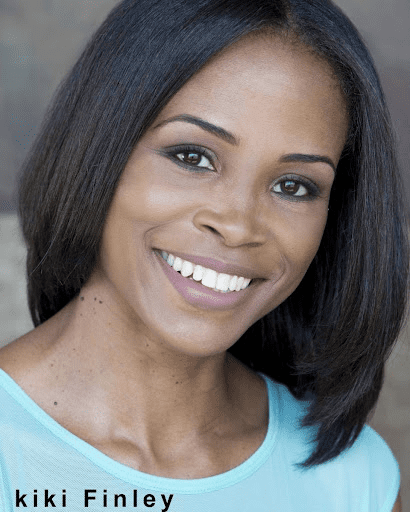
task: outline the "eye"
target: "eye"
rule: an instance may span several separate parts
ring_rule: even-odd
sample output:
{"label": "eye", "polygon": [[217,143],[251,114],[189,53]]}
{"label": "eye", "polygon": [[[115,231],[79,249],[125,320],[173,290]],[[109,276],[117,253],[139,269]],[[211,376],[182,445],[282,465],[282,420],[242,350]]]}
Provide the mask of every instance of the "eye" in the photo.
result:
{"label": "eye", "polygon": [[196,170],[201,171],[208,169],[208,170],[215,171],[215,166],[213,165],[214,157],[210,152],[210,151],[204,148],[193,146],[177,146],[179,147],[167,148],[165,152],[166,155],[180,165]]}
{"label": "eye", "polygon": [[287,180],[279,183],[274,186],[273,189],[275,192],[282,193],[288,195],[297,196],[301,197],[307,195],[308,192],[305,186],[295,180]]}
{"label": "eye", "polygon": [[313,199],[319,195],[319,190],[317,186],[311,182],[303,180],[299,177],[286,177],[275,184],[272,188],[274,192],[287,198],[296,200],[298,199],[302,200],[306,200]]}
{"label": "eye", "polygon": [[212,170],[214,169],[208,158],[204,155],[198,152],[186,151],[187,152],[182,152],[175,155],[178,159],[187,164],[198,167],[204,167]]}

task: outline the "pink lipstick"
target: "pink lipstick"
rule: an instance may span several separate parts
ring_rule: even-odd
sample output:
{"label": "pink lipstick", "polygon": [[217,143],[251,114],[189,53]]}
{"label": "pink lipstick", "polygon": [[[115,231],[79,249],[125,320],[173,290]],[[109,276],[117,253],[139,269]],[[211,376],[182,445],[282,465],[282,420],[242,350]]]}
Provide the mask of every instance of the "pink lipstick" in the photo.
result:
{"label": "pink lipstick", "polygon": [[249,292],[249,289],[252,284],[243,290],[226,293],[217,292],[191,279],[184,277],[167,263],[163,259],[155,250],[154,252],[161,267],[169,280],[174,287],[186,301],[194,306],[206,309],[228,309],[233,307],[242,302]]}

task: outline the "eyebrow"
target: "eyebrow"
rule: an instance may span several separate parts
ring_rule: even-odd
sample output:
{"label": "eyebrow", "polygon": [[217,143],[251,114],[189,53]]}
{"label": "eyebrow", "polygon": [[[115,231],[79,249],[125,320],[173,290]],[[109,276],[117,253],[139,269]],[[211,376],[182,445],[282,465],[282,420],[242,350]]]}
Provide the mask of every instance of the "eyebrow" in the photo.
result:
{"label": "eyebrow", "polygon": [[[153,127],[153,129],[157,129],[169,123],[178,121],[193,124],[233,145],[239,145],[240,139],[221,127],[215,125],[195,116],[187,114],[181,114],[162,121]],[[280,161],[284,163],[291,162],[316,163],[320,162],[328,164],[336,174],[336,167],[332,160],[327,156],[308,154],[293,153],[281,157]]]}
{"label": "eyebrow", "polygon": [[336,174],[336,167],[332,160],[327,156],[308,154],[302,154],[296,153],[294,154],[289,154],[281,157],[280,161],[285,163],[290,162],[316,163],[319,162],[325,163],[329,165]]}
{"label": "eyebrow", "polygon": [[172,122],[180,121],[189,123],[198,126],[204,130],[220,138],[233,145],[239,145],[239,139],[233,135],[233,134],[222,128],[212,124],[200,118],[186,114],[182,114],[163,121],[154,126],[153,129],[156,129]]}

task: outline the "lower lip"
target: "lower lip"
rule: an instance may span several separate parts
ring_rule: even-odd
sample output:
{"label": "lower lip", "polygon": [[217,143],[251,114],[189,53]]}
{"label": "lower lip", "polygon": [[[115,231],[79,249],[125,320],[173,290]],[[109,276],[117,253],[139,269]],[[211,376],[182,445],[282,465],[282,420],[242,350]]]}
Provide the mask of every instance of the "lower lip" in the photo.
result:
{"label": "lower lip", "polygon": [[174,270],[169,264],[165,262],[163,258],[154,251],[161,264],[163,271],[176,289],[189,304],[206,309],[228,309],[240,303],[247,296],[249,287],[238,292],[235,291],[226,293],[216,292],[211,289],[206,287],[199,282],[183,277],[180,273]]}

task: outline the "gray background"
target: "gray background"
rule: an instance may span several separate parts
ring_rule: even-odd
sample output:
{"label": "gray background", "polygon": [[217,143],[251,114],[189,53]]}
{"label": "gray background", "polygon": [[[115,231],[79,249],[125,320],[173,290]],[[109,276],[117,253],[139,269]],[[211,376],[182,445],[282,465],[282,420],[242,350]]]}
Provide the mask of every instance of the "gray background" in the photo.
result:
{"label": "gray background", "polygon": [[[46,106],[60,80],[79,55],[86,41],[118,0],[0,0],[0,345],[8,342],[33,328],[27,306],[24,275],[25,249],[20,233],[15,212],[16,175],[37,130]],[[400,161],[407,195],[407,211],[409,211],[410,183],[410,0],[335,0],[359,28],[375,60],[386,93],[397,135]],[[387,365],[386,379],[376,412],[370,423],[382,436],[392,449],[400,465],[403,505],[403,512],[410,512],[410,327],[406,327]]]}

